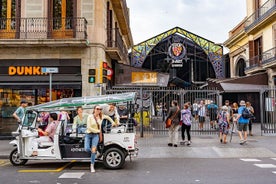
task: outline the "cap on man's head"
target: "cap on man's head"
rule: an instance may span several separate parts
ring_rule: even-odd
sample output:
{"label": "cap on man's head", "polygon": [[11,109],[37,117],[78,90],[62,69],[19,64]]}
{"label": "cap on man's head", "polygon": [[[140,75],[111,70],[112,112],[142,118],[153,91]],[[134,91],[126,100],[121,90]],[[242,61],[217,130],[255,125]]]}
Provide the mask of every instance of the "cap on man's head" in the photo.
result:
{"label": "cap on man's head", "polygon": [[21,100],[20,104],[24,104],[27,103],[25,100]]}
{"label": "cap on man's head", "polygon": [[246,105],[244,100],[241,100],[240,103],[241,106],[245,106]]}

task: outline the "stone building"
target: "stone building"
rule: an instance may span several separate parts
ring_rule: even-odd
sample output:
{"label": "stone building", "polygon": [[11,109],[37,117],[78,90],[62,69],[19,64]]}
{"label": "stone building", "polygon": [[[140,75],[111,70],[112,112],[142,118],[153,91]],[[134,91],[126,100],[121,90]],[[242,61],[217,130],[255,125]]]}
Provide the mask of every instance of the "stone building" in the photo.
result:
{"label": "stone building", "polygon": [[[102,89],[114,85],[114,68],[116,63],[129,64],[128,54],[128,50],[133,44],[132,35],[130,30],[129,15],[129,10],[125,0],[24,0],[0,0],[0,85],[0,105],[1,109],[0,120],[0,133],[11,132],[7,121],[22,99],[26,100],[33,104],[38,104],[50,101],[50,96],[54,100],[66,97],[78,96],[95,95],[102,93]],[[55,73],[51,74],[44,73],[49,70]],[[90,81],[88,79],[90,74],[94,78]],[[52,84],[50,87],[50,76]],[[51,96],[49,90],[52,89]]]}

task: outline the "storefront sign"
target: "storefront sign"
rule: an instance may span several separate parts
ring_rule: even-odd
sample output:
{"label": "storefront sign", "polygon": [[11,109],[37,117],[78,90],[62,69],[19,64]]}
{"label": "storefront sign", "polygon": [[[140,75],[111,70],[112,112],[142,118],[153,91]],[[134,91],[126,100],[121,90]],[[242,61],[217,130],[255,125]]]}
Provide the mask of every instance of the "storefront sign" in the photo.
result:
{"label": "storefront sign", "polygon": [[8,74],[11,76],[16,75],[43,75],[44,73],[42,71],[40,66],[9,66],[8,70]]}
{"label": "storefront sign", "polygon": [[58,68],[56,67],[48,67],[32,66],[10,66],[8,69],[8,73],[10,76],[19,75],[46,75],[48,73],[58,73]]}
{"label": "storefront sign", "polygon": [[183,67],[182,59],[183,59],[186,54],[186,49],[182,43],[172,43],[168,50],[169,55],[172,59],[172,65],[170,66],[175,67]]}
{"label": "storefront sign", "polygon": [[135,83],[157,83],[157,73],[155,72],[132,72],[132,79],[131,77],[132,81],[130,82]]}

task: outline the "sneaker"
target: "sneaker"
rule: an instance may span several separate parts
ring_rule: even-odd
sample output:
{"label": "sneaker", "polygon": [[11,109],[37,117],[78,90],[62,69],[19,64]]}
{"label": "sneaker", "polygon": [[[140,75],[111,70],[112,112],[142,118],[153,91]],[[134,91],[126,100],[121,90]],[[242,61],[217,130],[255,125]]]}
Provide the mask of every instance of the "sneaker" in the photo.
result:
{"label": "sneaker", "polygon": [[185,141],[181,141],[180,144],[181,145],[185,145]]}
{"label": "sneaker", "polygon": [[174,147],[177,147],[177,144],[174,144]]}
{"label": "sneaker", "polygon": [[174,145],[172,143],[168,143],[168,147],[169,145],[170,147]]}
{"label": "sneaker", "polygon": [[188,141],[187,145],[189,145],[187,146],[191,145],[191,141]]}
{"label": "sneaker", "polygon": [[94,173],[95,172],[94,165],[95,164],[91,164],[90,170],[91,168],[91,173]]}
{"label": "sneaker", "polygon": [[240,145],[243,145],[244,144],[244,140],[242,140],[244,139],[240,140]]}

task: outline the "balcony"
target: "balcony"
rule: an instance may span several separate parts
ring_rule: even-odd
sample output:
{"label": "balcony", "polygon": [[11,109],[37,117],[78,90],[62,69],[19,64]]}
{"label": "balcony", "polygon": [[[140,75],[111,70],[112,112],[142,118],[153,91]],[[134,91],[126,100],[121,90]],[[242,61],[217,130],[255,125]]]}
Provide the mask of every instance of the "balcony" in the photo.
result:
{"label": "balcony", "polygon": [[35,44],[36,45],[45,45],[45,44],[66,46],[71,45],[82,45],[86,43],[87,35],[87,22],[85,18],[55,18],[51,19],[45,18],[13,18],[9,19],[5,18],[0,18],[0,40],[1,46],[22,46],[27,44],[27,46]]}
{"label": "balcony", "polygon": [[276,65],[276,47],[273,48],[263,53],[262,64],[263,68],[268,68],[275,67]]}
{"label": "balcony", "polygon": [[125,64],[129,63],[128,56],[128,52],[125,46],[121,35],[118,28],[114,28],[116,29],[111,29],[107,30],[107,39],[108,37],[106,44],[107,48],[106,49],[107,54],[111,57],[110,58],[118,61],[121,63],[125,63]]}
{"label": "balcony", "polygon": [[246,67],[245,70],[245,74],[251,74],[258,73],[264,70],[262,67],[261,63],[263,55],[257,55],[249,59],[249,67]]}
{"label": "balcony", "polygon": [[257,28],[263,24],[265,25],[266,22],[274,21],[276,17],[276,1],[274,0],[269,0],[266,2],[256,11],[249,17],[246,19],[245,26],[245,31],[249,32],[255,29],[258,30]]}

